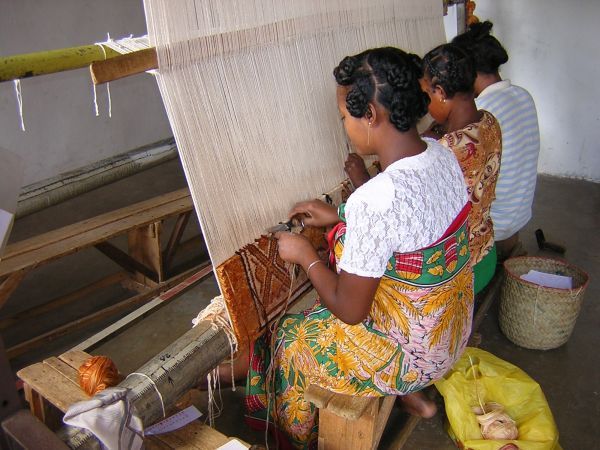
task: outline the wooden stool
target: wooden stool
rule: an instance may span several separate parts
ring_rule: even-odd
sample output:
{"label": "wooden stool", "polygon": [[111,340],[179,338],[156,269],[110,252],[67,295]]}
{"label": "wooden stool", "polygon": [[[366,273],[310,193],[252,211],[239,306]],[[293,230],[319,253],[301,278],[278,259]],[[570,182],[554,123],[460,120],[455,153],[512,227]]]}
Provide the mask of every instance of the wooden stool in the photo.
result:
{"label": "wooden stool", "polygon": [[305,393],[305,398],[319,408],[319,425],[318,450],[376,450],[395,401],[396,396],[376,397],[365,397],[337,394],[315,385],[309,385]]}
{"label": "wooden stool", "polygon": [[[78,369],[91,355],[79,350],[71,350],[57,357],[50,358],[22,369],[17,374],[24,384],[25,397],[29,403],[32,414],[54,432],[62,426],[62,418],[72,403],[91,399],[79,386],[78,377]],[[173,432],[155,436],[151,436],[144,439],[145,448],[149,450],[162,450],[186,448],[192,450],[214,450],[230,441],[235,440],[204,424],[195,421]],[[237,439],[245,448],[250,448],[249,444]],[[40,446],[31,448],[44,448],[41,441]]]}

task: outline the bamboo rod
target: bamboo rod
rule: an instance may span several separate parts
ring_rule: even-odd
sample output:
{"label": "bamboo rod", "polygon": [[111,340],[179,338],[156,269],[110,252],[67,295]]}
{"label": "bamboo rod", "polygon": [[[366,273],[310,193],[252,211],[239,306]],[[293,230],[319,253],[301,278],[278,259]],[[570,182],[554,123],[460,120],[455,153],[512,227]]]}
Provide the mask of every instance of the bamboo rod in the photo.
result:
{"label": "bamboo rod", "polygon": [[46,51],[15,55],[4,57],[0,57],[0,82],[59,72],[86,67],[96,61],[100,61],[120,55],[119,53],[109,47],[93,44],[82,46]]}

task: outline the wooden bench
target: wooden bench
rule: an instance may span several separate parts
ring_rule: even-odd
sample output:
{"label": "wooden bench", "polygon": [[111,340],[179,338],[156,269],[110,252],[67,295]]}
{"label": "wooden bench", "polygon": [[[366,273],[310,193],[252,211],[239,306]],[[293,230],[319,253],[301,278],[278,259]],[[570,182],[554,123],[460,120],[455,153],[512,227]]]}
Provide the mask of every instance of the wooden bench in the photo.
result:
{"label": "wooden bench", "polygon": [[[193,273],[195,268],[174,276],[171,265],[177,249],[187,245],[181,242],[182,234],[193,210],[193,204],[189,192],[186,188],[82,221],[8,246],[0,262],[0,307],[1,309],[26,275],[34,269],[84,249],[94,247],[119,265],[123,270],[105,277],[87,286],[38,306],[0,320],[0,330],[18,323],[23,319],[37,316],[86,296],[97,290],[118,283],[138,295],[53,330],[42,335],[7,349],[8,358],[12,358],[50,340],[91,323],[113,315],[131,307],[144,302]],[[175,226],[164,249],[160,246],[164,220],[176,216]],[[126,233],[128,241],[128,252],[123,251],[108,241]],[[201,236],[187,243],[188,248],[192,245],[202,248]]]}
{"label": "wooden bench", "polygon": [[319,408],[318,450],[376,450],[395,401],[396,396],[376,397],[365,397],[337,394],[315,385],[309,385],[305,393],[305,398]]}
{"label": "wooden bench", "polygon": [[[319,450],[365,449],[372,450],[376,449],[390,414],[396,397],[371,398],[337,394],[315,385],[309,385],[305,393],[305,398],[319,408],[319,429],[318,446]],[[504,270],[500,266],[484,291],[479,294],[476,299],[477,309],[473,318],[472,331],[468,346],[479,346],[481,342],[481,335],[477,332],[491,306],[499,294],[504,275]],[[400,430],[396,434],[390,447],[397,450],[401,450],[422,418],[411,415]],[[515,256],[525,253],[522,247],[519,243],[513,249],[510,256]],[[429,393],[430,397],[434,397],[438,392],[432,389]]]}
{"label": "wooden bench", "polygon": [[[70,405],[76,402],[91,399],[80,387],[77,376],[79,367],[90,355],[82,351],[76,350],[71,350],[57,357],[53,357],[20,370],[17,374],[23,382],[25,397],[30,406],[31,413],[45,425],[50,431],[57,431],[62,425],[62,418]],[[182,428],[173,432],[145,438],[144,447],[149,450],[161,450],[185,448],[192,450],[214,450],[233,439],[198,421],[194,421]],[[30,427],[32,420],[27,417],[19,417],[20,422],[26,422]],[[39,441],[37,446],[32,442],[32,449],[42,448]],[[247,448],[251,447],[243,441],[239,442]],[[14,423],[11,429],[18,428]]]}

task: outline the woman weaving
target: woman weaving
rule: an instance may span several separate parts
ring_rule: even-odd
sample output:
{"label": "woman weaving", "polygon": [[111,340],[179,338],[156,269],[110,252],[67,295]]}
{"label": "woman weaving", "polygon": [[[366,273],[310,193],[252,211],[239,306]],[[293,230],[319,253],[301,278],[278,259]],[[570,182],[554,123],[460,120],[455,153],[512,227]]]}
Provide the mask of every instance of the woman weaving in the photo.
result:
{"label": "woman weaving", "polygon": [[[343,220],[334,230],[336,270],[326,266],[308,240],[297,234],[278,233],[280,257],[304,268],[319,295],[321,301],[303,313],[283,316],[276,331],[273,362],[270,357],[269,338],[262,338],[255,344],[248,373],[247,398],[249,421],[267,419],[266,391],[275,395],[268,412],[278,428],[296,449],[316,446],[317,429],[316,408],[303,398],[304,389],[312,383],[334,392],[358,396],[399,395],[409,411],[427,417],[435,414],[435,407],[419,391],[444,375],[462,353],[470,331],[473,296],[473,281],[469,258],[466,221],[468,210],[466,187],[461,170],[453,154],[433,140],[420,139],[415,123],[426,113],[429,99],[420,89],[421,66],[418,57],[393,48],[378,48],[345,58],[334,71],[337,84],[337,99],[342,122],[355,151],[363,155],[377,155],[383,171],[356,190],[339,210],[317,200],[296,204],[289,217],[301,216],[307,226],[332,226]],[[271,378],[265,374],[271,364],[274,371]]]}
{"label": "woman weaving", "polygon": [[500,127],[495,117],[485,110],[478,110],[474,98],[474,86],[476,75],[474,61],[464,50],[453,44],[444,44],[428,52],[423,59],[424,75],[421,81],[423,88],[431,97],[429,112],[443,131],[439,141],[455,154],[462,169],[467,186],[472,208],[469,214],[469,243],[474,273],[475,293],[479,293],[490,281],[495,273],[497,258],[491,212],[491,207],[494,200],[502,149],[502,139]]}

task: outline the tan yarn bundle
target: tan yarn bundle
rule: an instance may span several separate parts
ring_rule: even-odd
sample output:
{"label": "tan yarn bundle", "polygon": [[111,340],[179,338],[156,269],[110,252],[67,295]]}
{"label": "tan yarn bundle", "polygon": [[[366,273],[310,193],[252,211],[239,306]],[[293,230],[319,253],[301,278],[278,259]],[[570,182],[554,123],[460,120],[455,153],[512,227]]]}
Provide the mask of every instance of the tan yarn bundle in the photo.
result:
{"label": "tan yarn bundle", "polygon": [[484,439],[495,440],[509,440],[518,438],[518,430],[515,421],[504,411],[504,407],[500,404],[495,402],[489,402],[484,405],[472,408],[481,427],[481,432]]}
{"label": "tan yarn bundle", "polygon": [[105,356],[94,356],[89,358],[79,367],[78,372],[79,384],[86,394],[92,396],[101,391],[109,387],[115,386],[121,381],[121,377],[114,362],[109,358]]}

